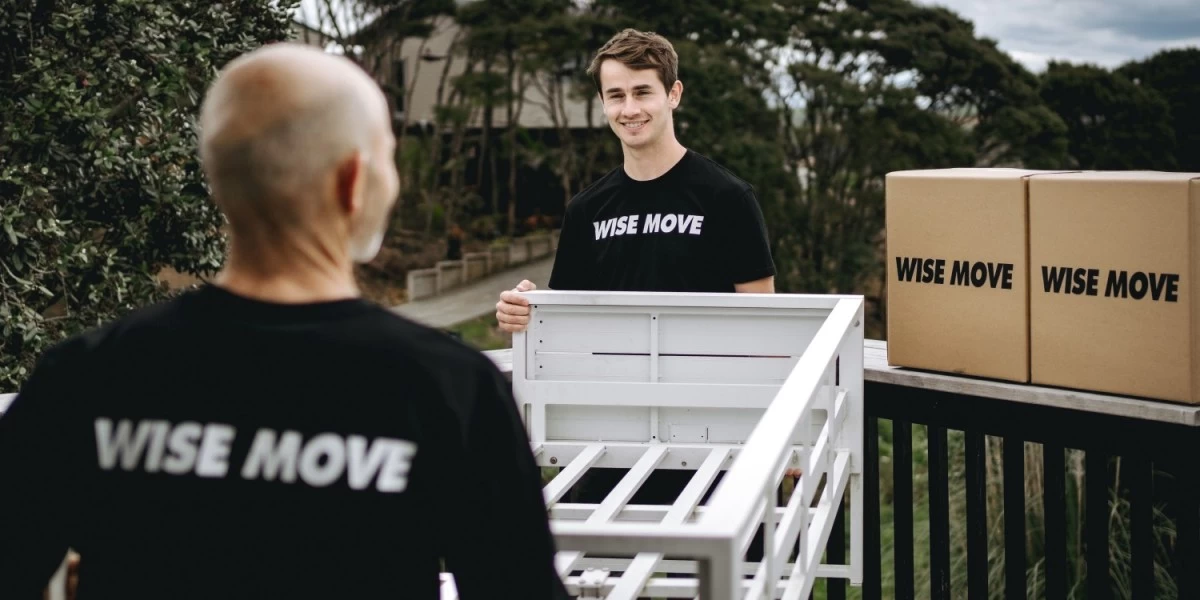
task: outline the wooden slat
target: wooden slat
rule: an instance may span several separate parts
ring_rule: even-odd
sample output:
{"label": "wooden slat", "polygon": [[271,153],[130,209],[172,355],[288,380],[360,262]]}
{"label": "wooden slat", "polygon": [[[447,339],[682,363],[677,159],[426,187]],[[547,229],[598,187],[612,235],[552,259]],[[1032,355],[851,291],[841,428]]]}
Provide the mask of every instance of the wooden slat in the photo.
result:
{"label": "wooden slat", "polygon": [[950,600],[950,560],[949,507],[947,432],[944,427],[928,426],[928,458],[929,472],[928,476],[929,498],[931,600]]}
{"label": "wooden slat", "polygon": [[[727,447],[713,450],[706,458],[674,503],[662,522],[666,524],[677,524],[685,522],[696,508],[704,494],[730,456],[730,451]],[[607,600],[631,600],[637,597],[663,556],[658,553],[639,553],[608,596]]]}
{"label": "wooden slat", "polygon": [[867,398],[863,440],[865,464],[863,471],[863,495],[865,502],[863,509],[864,520],[863,543],[863,586],[862,597],[866,600],[882,600],[881,572],[879,481],[878,419],[871,413],[871,398]]}
{"label": "wooden slat", "polygon": [[744,315],[740,314],[686,315],[665,313],[659,312],[660,352],[664,354],[711,354],[799,356],[804,352],[824,322],[825,314],[818,318],[806,319],[788,315]]}
{"label": "wooden slat", "polygon": [[[633,496],[657,465],[662,461],[668,450],[666,445],[650,445],[635,465],[628,471],[587,520],[588,523],[606,523],[612,521]],[[582,552],[560,552],[556,558],[556,565],[560,576],[566,576],[581,556]]]}
{"label": "wooden slat", "polygon": [[1106,600],[1112,597],[1109,569],[1109,495],[1108,456],[1102,452],[1089,448],[1085,455],[1086,520],[1085,539],[1087,563],[1087,600]]}
{"label": "wooden slat", "polygon": [[1065,598],[1067,593],[1067,553],[1066,548],[1067,534],[1066,523],[1067,517],[1066,508],[1065,485],[1066,478],[1064,448],[1060,446],[1044,445],[1043,450],[1045,537],[1045,548],[1046,598]]}
{"label": "wooden slat", "polygon": [[899,600],[912,600],[914,596],[914,573],[913,512],[915,505],[913,494],[913,470],[911,450],[911,426],[910,422],[895,420],[893,424],[893,508],[895,597]]}
{"label": "wooden slat", "polygon": [[693,384],[670,384],[619,382],[596,382],[583,386],[573,382],[551,382],[538,382],[526,394],[525,401],[564,405],[569,404],[623,406],[674,406],[700,408],[767,408],[780,390],[779,385]]}
{"label": "wooden slat", "polygon": [[1131,514],[1132,560],[1133,600],[1149,599],[1154,597],[1155,587],[1154,558],[1153,503],[1153,474],[1151,462],[1144,457],[1135,456],[1128,459],[1126,465],[1131,493]]}
{"label": "wooden slat", "polygon": [[1003,444],[1003,498],[1004,514],[1005,588],[1007,600],[1026,600],[1026,576],[1025,533],[1024,445],[1024,441],[1017,437],[1005,437]]}
{"label": "wooden slat", "polygon": [[1173,569],[1178,586],[1179,598],[1200,598],[1200,470],[1195,465],[1194,459],[1182,453],[1172,465],[1173,474],[1176,484],[1173,500],[1176,523],[1177,540],[1173,555]]}
{"label": "wooden slat", "polygon": [[605,450],[604,444],[594,444],[587,447],[565,468],[551,481],[543,489],[545,504],[551,505],[557,502],[582,476],[585,471],[592,466]]}
{"label": "wooden slat", "polygon": [[967,541],[968,596],[972,598],[986,598],[988,594],[988,552],[986,487],[987,483],[986,452],[986,439],[981,432],[965,432],[965,467],[966,489]]}
{"label": "wooden slat", "polygon": [[790,357],[690,356],[661,356],[655,363],[650,355],[536,352],[534,369],[537,381],[612,381],[678,383],[755,384],[781,385],[791,372],[798,359]]}

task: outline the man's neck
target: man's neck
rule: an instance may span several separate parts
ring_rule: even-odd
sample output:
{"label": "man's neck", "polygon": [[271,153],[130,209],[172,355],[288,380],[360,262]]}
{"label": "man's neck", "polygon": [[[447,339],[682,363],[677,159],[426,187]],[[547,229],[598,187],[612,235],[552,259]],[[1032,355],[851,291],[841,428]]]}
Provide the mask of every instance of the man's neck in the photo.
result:
{"label": "man's neck", "polygon": [[633,148],[623,146],[624,170],[629,177],[638,181],[649,181],[662,176],[678,163],[687,153],[687,148],[680,144],[673,135],[652,146],[653,147]]}
{"label": "man's neck", "polygon": [[351,265],[348,261],[343,265],[320,253],[284,252],[280,250],[260,252],[248,251],[242,252],[233,244],[225,266],[214,279],[215,284],[231,292],[250,298],[273,303],[294,304],[334,301],[360,297],[361,293],[355,281]]}

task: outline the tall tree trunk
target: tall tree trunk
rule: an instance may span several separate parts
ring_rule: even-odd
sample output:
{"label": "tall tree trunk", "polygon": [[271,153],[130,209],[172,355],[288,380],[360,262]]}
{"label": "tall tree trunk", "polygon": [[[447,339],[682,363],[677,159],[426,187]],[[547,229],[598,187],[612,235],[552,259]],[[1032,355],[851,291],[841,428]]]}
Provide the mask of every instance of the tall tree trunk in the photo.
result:
{"label": "tall tree trunk", "polygon": [[442,151],[444,125],[436,111],[444,106],[446,86],[454,59],[454,54],[457,47],[464,34],[464,30],[460,29],[455,35],[446,53],[445,61],[436,92],[435,112],[433,120],[433,133],[430,142],[429,162],[430,176],[427,188],[424,193],[427,211],[427,215],[425,230],[427,234],[432,232],[434,211],[437,196],[436,192],[441,180]]}
{"label": "tall tree trunk", "polygon": [[509,90],[506,106],[506,121],[508,144],[509,171],[508,182],[507,232],[510,237],[516,237],[517,172],[517,147],[516,143],[517,125],[517,116],[514,110],[516,103],[523,100],[523,92],[522,87],[515,79],[517,68],[513,36],[510,28],[506,34],[505,43],[507,72],[506,77]]}
{"label": "tall tree trunk", "polygon": [[[484,177],[485,167],[489,166],[488,159],[491,152],[491,146],[490,142],[492,134],[495,98],[493,89],[489,81],[484,97],[480,152],[478,159],[475,183],[481,188],[484,183]],[[490,212],[493,216],[498,212],[497,197],[495,190],[495,171],[494,160],[490,164],[493,190],[491,194]],[[483,59],[483,71],[488,77],[492,74],[494,57],[490,55]]]}

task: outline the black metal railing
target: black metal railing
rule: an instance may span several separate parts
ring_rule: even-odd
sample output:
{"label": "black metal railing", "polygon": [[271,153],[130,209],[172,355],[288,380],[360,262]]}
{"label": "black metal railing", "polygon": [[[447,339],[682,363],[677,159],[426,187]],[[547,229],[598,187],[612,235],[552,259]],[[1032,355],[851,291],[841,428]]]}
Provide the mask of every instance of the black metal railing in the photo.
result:
{"label": "black metal railing", "polygon": [[[867,381],[866,390],[864,490],[864,599],[915,598],[917,578],[923,578],[930,598],[1012,599],[1200,598],[1200,505],[1197,482],[1200,430],[1184,425]],[[928,536],[914,552],[914,516],[922,498],[927,502]],[[845,581],[826,580],[827,599],[846,598]],[[951,520],[951,503],[965,504],[965,524]],[[840,562],[845,549],[829,545],[825,562]],[[962,497],[951,493],[951,462],[956,482]],[[914,461],[925,481],[914,487]],[[919,453],[914,451],[913,439],[926,442]],[[926,574],[917,565],[917,556],[928,563]],[[1074,473],[1068,477],[1068,453]],[[1040,486],[1040,493],[1032,494],[1028,488]],[[891,486],[881,496],[881,484]],[[892,544],[882,543],[890,532]],[[960,533],[952,543],[952,529]]]}

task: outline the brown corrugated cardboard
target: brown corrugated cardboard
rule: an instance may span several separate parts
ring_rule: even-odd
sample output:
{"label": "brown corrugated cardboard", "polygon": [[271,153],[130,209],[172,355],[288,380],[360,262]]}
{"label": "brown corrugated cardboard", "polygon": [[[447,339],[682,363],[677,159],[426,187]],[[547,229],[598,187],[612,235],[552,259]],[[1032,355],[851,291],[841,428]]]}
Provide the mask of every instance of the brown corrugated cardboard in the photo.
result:
{"label": "brown corrugated cardboard", "polygon": [[1031,346],[1031,379],[1033,383],[1200,404],[1200,174],[1149,172],[1090,172],[1037,177],[1030,184]]}
{"label": "brown corrugated cardboard", "polygon": [[947,169],[894,172],[886,178],[888,315],[888,360],[894,365],[1022,382],[1029,381],[1028,306],[1027,184],[1031,177],[1048,172],[1016,169]]}

